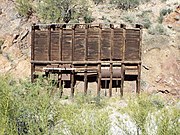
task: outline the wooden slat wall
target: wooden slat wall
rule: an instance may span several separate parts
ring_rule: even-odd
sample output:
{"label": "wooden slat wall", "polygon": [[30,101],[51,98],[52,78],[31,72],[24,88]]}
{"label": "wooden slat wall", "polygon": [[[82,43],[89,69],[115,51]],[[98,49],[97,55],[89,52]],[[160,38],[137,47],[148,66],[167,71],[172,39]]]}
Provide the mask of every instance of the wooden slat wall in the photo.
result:
{"label": "wooden slat wall", "polygon": [[75,41],[74,46],[74,61],[83,61],[85,58],[85,41],[86,43],[85,38],[85,29],[81,28],[76,28],[75,31],[75,38],[74,43]]}
{"label": "wooden slat wall", "polygon": [[123,43],[124,43],[123,39],[124,41],[123,36],[123,29],[119,28],[115,28],[117,29],[114,29],[114,44],[113,53],[114,51],[112,58],[113,56],[113,60],[122,60],[123,52],[122,48],[123,50]]}
{"label": "wooden slat wall", "polygon": [[87,60],[90,61],[97,61],[98,59],[98,44],[99,32],[99,28],[89,28],[88,31],[87,36],[88,34],[88,38],[87,41],[88,39],[87,44],[87,53],[88,51],[87,56]]}
{"label": "wooden slat wall", "polygon": [[35,35],[34,44],[34,56],[35,54],[34,59],[34,60],[41,61],[47,61],[48,59],[48,31],[36,31]]}
{"label": "wooden slat wall", "polygon": [[140,54],[139,56],[140,46],[140,30],[138,29],[126,29],[126,38],[125,53],[125,60],[130,61],[140,60]]}
{"label": "wooden slat wall", "polygon": [[[37,61],[49,61],[47,60],[56,61],[72,61],[70,60],[77,61],[85,61],[83,60],[92,61],[98,61],[99,59],[98,58],[100,52],[100,56],[101,56],[100,60],[110,60],[111,52],[111,47],[110,47],[113,41],[112,54],[112,60],[123,60],[123,45],[125,41],[125,56],[124,60],[129,61],[133,61],[140,60],[140,29],[132,29],[114,28],[113,31],[113,36],[112,34],[111,36],[112,32],[111,28],[102,28],[101,32],[101,36],[99,33],[101,28],[97,27],[91,27],[86,29],[84,28],[75,28],[74,33],[74,40],[72,40],[73,31],[72,29],[68,29],[64,28],[61,31],[60,28],[54,29],[56,30],[51,29],[51,31],[45,30],[35,30],[34,43],[34,55],[33,59]],[[101,48],[102,49],[98,50],[98,46],[99,42]],[[72,41],[73,41],[74,46],[72,51]],[[123,38],[123,32],[125,32],[125,38]],[[48,51],[49,47],[51,49],[49,53]],[[61,52],[62,54],[62,59],[61,56]],[[87,36],[86,38],[86,34],[87,32]]]}
{"label": "wooden slat wall", "polygon": [[59,61],[60,59],[60,54],[59,56],[60,50],[59,41],[60,43],[59,39],[59,35],[60,37],[59,31],[51,31],[51,60],[53,61],[57,60],[55,61]]}
{"label": "wooden slat wall", "polygon": [[63,33],[62,40],[63,38],[62,43],[62,61],[71,61],[72,47],[71,48],[72,40],[72,29],[65,29],[64,28]]}
{"label": "wooden slat wall", "polygon": [[111,50],[110,49],[110,45],[111,39],[110,41],[111,37],[111,29],[107,28],[105,29],[103,29],[102,32],[102,42],[101,49],[102,47],[101,52],[101,59],[104,60],[110,60],[110,56]]}

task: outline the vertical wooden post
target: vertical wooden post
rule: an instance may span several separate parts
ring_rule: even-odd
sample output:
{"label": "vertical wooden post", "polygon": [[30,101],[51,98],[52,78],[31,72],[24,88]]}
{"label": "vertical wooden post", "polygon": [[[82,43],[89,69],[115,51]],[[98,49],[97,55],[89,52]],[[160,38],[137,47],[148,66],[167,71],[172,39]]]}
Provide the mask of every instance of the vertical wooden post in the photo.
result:
{"label": "vertical wooden post", "polygon": [[[32,25],[31,34],[31,60],[34,60],[34,46],[35,42],[34,44],[35,38],[35,24]],[[35,64],[33,63],[31,63],[31,81],[33,84],[34,80],[34,76],[35,68]]]}
{"label": "vertical wooden post", "polygon": [[[62,61],[62,43],[63,37],[62,39],[63,33],[63,29],[62,25],[60,25],[59,34],[59,61]],[[59,71],[58,76],[58,80],[60,92],[60,98],[61,98],[63,93],[62,80],[62,71]],[[63,66],[61,64],[60,63],[59,67]]]}
{"label": "vertical wooden post", "polygon": [[[141,79],[141,63],[138,63],[138,74],[136,82],[136,93],[139,94],[140,94],[140,89],[141,85],[140,87]],[[139,35],[140,33],[139,42],[139,60],[141,61],[142,45],[142,25],[136,24],[136,26],[134,27],[139,28]]]}
{"label": "vertical wooden post", "polygon": [[[87,62],[88,48],[87,44],[88,46],[88,31],[89,25],[86,25],[85,28],[85,47],[84,45],[85,49],[85,61]],[[88,86],[87,77],[87,64],[85,64],[84,78],[84,90],[85,96],[87,93]]]}
{"label": "vertical wooden post", "polygon": [[62,61],[62,44],[63,36],[62,38],[63,34],[63,30],[62,25],[60,25],[59,36],[59,60]]}
{"label": "vertical wooden post", "polygon": [[112,88],[113,74],[113,66],[112,59],[113,61],[113,56],[114,50],[113,52],[114,46],[114,25],[112,24],[110,24],[111,32],[110,48],[110,53],[111,51],[110,56],[110,62],[111,60],[110,65],[110,77],[109,90],[109,95],[111,98],[112,94]]}
{"label": "vertical wooden post", "polygon": [[[98,45],[98,60],[101,61],[101,47],[102,33],[102,26],[103,25],[99,24],[99,32]],[[100,96],[101,84],[101,63],[98,63],[98,78],[97,91],[97,95]]]}
{"label": "vertical wooden post", "polygon": [[112,88],[113,74],[113,65],[111,61],[110,66],[110,77],[109,90],[109,97],[113,96],[112,95]]}
{"label": "vertical wooden post", "polygon": [[51,61],[51,26],[52,25],[48,26],[48,60]]}
{"label": "vertical wooden post", "polygon": [[139,94],[140,94],[140,82],[141,68],[141,64],[139,62],[138,67],[138,74],[136,82],[136,93]]}
{"label": "vertical wooden post", "polygon": [[[75,31],[75,26],[73,26],[72,29],[72,40],[71,49],[72,47],[71,60],[73,64],[74,50],[74,45]],[[71,96],[73,99],[74,95],[74,70],[71,70]],[[74,66],[72,63],[71,65],[72,69]]]}
{"label": "vertical wooden post", "polygon": [[125,25],[122,25],[121,23],[121,28],[123,28],[123,42],[122,55],[121,71],[121,83],[120,94],[122,98],[123,94],[123,89],[124,85],[125,71],[125,67],[124,63],[125,59],[125,52],[126,38],[126,34]]}

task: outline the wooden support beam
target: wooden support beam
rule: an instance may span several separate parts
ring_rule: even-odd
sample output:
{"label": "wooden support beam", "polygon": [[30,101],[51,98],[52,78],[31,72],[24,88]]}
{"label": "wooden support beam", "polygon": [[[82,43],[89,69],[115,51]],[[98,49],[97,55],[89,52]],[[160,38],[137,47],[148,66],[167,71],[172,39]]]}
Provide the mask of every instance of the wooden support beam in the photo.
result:
{"label": "wooden support beam", "polygon": [[[74,55],[74,45],[75,31],[75,26],[73,26],[72,31],[72,39],[71,46],[72,50],[71,57],[71,61],[73,61]],[[71,96],[73,99],[74,95],[74,79],[75,75],[74,74],[74,70],[72,70],[71,73]],[[74,68],[74,66],[75,65],[71,64],[71,68]]]}
{"label": "wooden support beam", "polygon": [[127,27],[123,27],[123,44],[122,53],[123,51],[122,55],[123,53],[122,57],[121,70],[121,82],[120,95],[122,98],[123,94],[124,83],[125,75],[125,63],[126,65],[125,58],[125,49],[126,45],[125,47],[126,43],[126,34],[125,36],[126,32],[126,29],[125,28]]}
{"label": "wooden support beam", "polygon": [[[88,43],[88,31],[89,25],[86,25],[85,28],[85,47],[84,45],[85,49],[85,55],[84,60],[87,61],[88,57],[87,58],[88,52],[88,45],[87,47]],[[87,64],[85,64],[85,68],[84,79],[84,93],[86,96],[88,87],[87,76]]]}
{"label": "wooden support beam", "polygon": [[113,74],[113,64],[111,62],[110,67],[110,77],[109,90],[109,97],[113,96],[112,95],[112,88]]}
{"label": "wooden support beam", "polygon": [[[142,51],[142,27],[143,29],[142,25],[136,24],[136,28],[139,28],[139,36],[140,34],[139,41],[139,61],[141,61],[141,57],[142,53],[141,55]],[[136,93],[139,94],[140,94],[140,88],[141,74],[141,63],[139,63],[138,66],[138,74],[136,82]]]}
{"label": "wooden support beam", "polygon": [[[113,59],[114,50],[113,52],[114,45],[114,25],[112,24],[110,24],[111,32],[110,48],[110,61],[114,60]],[[112,94],[112,88],[113,74],[113,63],[110,63],[110,77],[109,90],[109,95],[111,98]]]}
{"label": "wooden support beam", "polygon": [[35,77],[34,78],[35,69],[35,64],[31,64],[31,81],[33,84]]}
{"label": "wooden support beam", "polygon": [[136,93],[139,94],[140,94],[140,83],[141,69],[141,64],[138,64],[138,74],[136,82]]}
{"label": "wooden support beam", "polygon": [[105,63],[110,64],[111,63],[116,64],[120,63],[129,64],[138,64],[142,62],[140,61],[123,61],[125,62],[121,61],[72,61],[74,62],[70,61],[37,61],[31,60],[31,63],[38,64],[100,64],[98,63],[107,64]]}
{"label": "wooden support beam", "polygon": [[[85,71],[83,72],[85,72],[84,75],[84,94],[87,95],[88,84],[87,75],[87,71],[85,68]],[[85,67],[86,68],[87,68],[87,65],[85,65]]]}
{"label": "wooden support beam", "polygon": [[[62,46],[63,36],[62,38],[63,34],[63,30],[62,25],[59,30],[59,61],[62,61]],[[62,72],[63,71],[59,70],[58,75],[58,79],[60,94],[60,99],[62,97],[63,91],[63,86],[62,82],[63,84],[62,79]],[[63,65],[60,63],[59,67],[60,67]]]}
{"label": "wooden support beam", "polygon": [[51,26],[49,26],[48,29],[48,36],[47,40],[49,41],[47,41],[48,45],[48,60],[51,61]]}
{"label": "wooden support beam", "polygon": [[122,98],[123,94],[123,90],[124,84],[125,72],[124,67],[125,69],[124,64],[122,64],[121,67],[121,84],[120,88],[121,86],[120,91],[120,95]]}
{"label": "wooden support beam", "polygon": [[[103,25],[99,24],[99,32],[98,45],[98,60],[101,61],[101,49],[102,35],[102,26]],[[98,63],[98,77],[97,90],[97,96],[100,96],[101,86],[101,63]]]}
{"label": "wooden support beam", "polygon": [[60,72],[58,72],[58,82],[60,93],[60,99],[62,97],[63,91],[62,78],[62,73]]}
{"label": "wooden support beam", "polygon": [[[33,24],[31,34],[31,59],[33,62],[34,58],[34,48],[35,42],[34,44],[35,38],[35,24]],[[34,76],[35,68],[35,64],[33,63],[31,63],[31,82],[34,82]]]}
{"label": "wooden support beam", "polygon": [[59,61],[62,61],[62,43],[63,37],[62,39],[63,33],[63,29],[61,27],[59,30]]}
{"label": "wooden support beam", "polygon": [[74,71],[72,71],[71,74],[71,96],[73,99],[74,95]]}

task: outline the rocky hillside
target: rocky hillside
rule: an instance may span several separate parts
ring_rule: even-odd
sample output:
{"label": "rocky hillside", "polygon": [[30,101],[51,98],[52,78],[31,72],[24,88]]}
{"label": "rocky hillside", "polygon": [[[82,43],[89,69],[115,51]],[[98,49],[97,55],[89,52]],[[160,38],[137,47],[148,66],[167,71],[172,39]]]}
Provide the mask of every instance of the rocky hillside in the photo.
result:
{"label": "rocky hillside", "polygon": [[[142,90],[146,91],[155,92],[159,91],[160,92],[169,94],[179,96],[180,88],[180,4],[179,0],[150,0],[135,7],[127,10],[124,10],[109,2],[109,0],[100,1],[100,3],[94,3],[94,1],[89,0],[89,9],[92,13],[93,23],[125,23],[130,27],[136,23],[140,23],[144,25],[143,34],[143,47],[142,58],[143,62],[142,73]],[[12,75],[17,78],[24,78],[30,76],[30,31],[32,23],[40,22],[40,20],[37,16],[37,14],[31,14],[29,18],[23,17],[20,15],[16,9],[16,2],[11,0],[0,0],[0,68],[0,74],[7,73]],[[134,89],[134,84],[126,86],[128,90]]]}

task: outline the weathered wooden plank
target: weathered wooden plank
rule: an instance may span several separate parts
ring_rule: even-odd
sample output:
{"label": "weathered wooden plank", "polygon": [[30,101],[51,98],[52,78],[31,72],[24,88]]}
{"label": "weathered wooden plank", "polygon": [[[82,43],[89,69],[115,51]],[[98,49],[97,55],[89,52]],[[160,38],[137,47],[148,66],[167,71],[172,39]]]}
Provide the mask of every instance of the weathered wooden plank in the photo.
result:
{"label": "weathered wooden plank", "polygon": [[44,61],[48,60],[48,31],[35,31],[34,40],[34,60]]}
{"label": "weathered wooden plank", "polygon": [[72,45],[72,30],[67,29],[63,29],[63,33],[62,37],[63,41],[62,42],[62,60],[65,61],[71,61],[72,48],[71,43]]}
{"label": "weathered wooden plank", "polygon": [[110,42],[111,30],[109,29],[102,29],[102,42],[101,49],[102,47],[101,52],[101,59],[110,59],[110,52],[111,54],[110,49]]}

